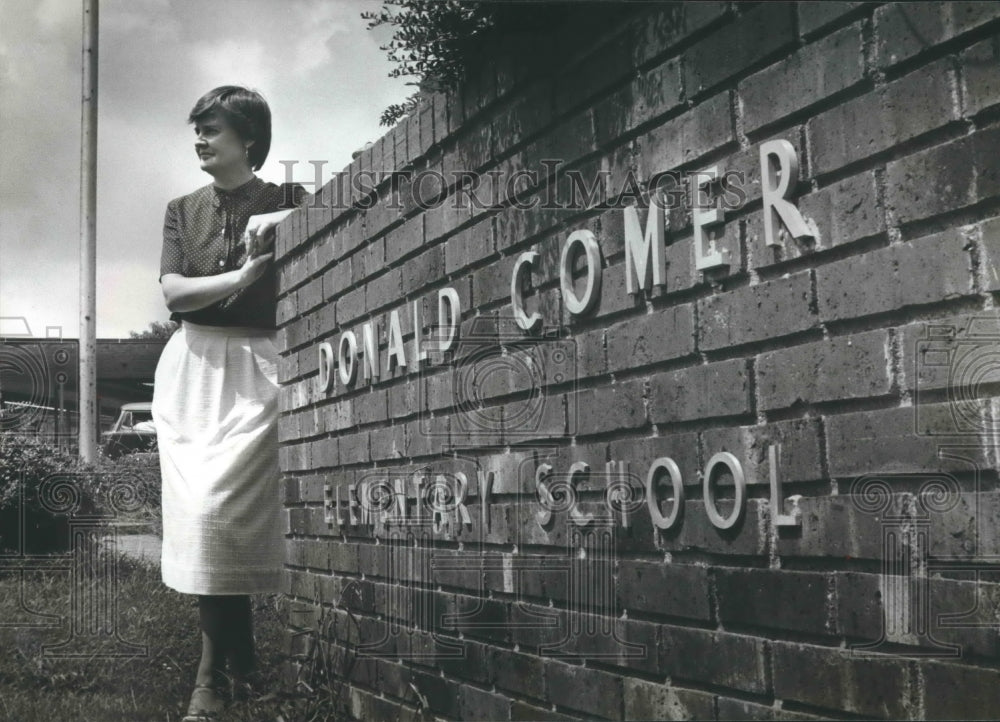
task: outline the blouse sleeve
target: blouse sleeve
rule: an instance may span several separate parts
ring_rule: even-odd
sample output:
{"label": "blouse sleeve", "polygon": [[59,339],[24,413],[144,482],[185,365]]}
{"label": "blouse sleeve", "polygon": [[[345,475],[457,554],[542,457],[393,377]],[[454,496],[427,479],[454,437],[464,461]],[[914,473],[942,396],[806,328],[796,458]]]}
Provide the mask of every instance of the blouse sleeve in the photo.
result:
{"label": "blouse sleeve", "polygon": [[165,214],[163,234],[163,242],[161,254],[160,279],[167,273],[183,273],[183,254],[179,219],[175,201],[171,201],[168,205]]}

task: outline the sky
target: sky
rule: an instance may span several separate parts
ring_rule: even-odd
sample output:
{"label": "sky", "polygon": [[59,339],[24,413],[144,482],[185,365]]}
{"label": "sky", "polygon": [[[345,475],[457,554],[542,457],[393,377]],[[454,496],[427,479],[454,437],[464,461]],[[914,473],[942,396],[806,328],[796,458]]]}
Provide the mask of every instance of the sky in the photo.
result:
{"label": "sky", "polygon": [[[312,160],[325,160],[328,175],[347,167],[353,151],[387,132],[378,123],[383,108],[408,96],[414,88],[387,76],[392,66],[377,45],[386,41],[386,29],[370,31],[359,13],[379,8],[378,0],[100,0],[99,31],[97,245],[97,337],[123,338],[169,316],[158,283],[163,217],[167,201],[212,182],[199,168],[187,115],[197,99],[208,90],[222,84],[244,85],[260,91],[271,105],[274,135],[269,157],[257,176],[277,184],[286,180],[281,160],[299,160],[294,180],[313,182]],[[82,2],[78,0],[3,0],[0,27],[0,335],[79,337],[79,238]]]}

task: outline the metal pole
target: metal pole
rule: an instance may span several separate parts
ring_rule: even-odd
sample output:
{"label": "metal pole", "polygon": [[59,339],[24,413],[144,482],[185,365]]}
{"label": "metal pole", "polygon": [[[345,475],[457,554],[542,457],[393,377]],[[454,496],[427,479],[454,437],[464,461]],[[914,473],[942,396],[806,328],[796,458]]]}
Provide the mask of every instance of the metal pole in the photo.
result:
{"label": "metal pole", "polygon": [[83,0],[81,174],[80,233],[80,289],[79,374],[80,382],[79,455],[84,462],[95,462],[97,454],[97,419],[96,396],[97,377],[96,330],[96,201],[98,74],[98,0]]}

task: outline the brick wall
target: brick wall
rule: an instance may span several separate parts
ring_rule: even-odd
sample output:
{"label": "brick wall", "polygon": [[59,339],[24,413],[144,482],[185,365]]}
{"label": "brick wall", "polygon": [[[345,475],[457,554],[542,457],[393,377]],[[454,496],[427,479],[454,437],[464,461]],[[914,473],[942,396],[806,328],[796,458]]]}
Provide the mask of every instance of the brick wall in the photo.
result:
{"label": "brick wall", "polygon": [[[598,26],[568,23],[554,38],[511,37],[457,94],[437,94],[357,158],[343,175],[325,175],[313,207],[293,214],[278,231],[282,469],[286,504],[289,674],[316,682],[321,666],[335,676],[344,703],[360,719],[645,719],[994,717],[1000,710],[1000,566],[995,338],[1000,324],[1000,4],[721,3],[621,5]],[[650,207],[644,184],[666,177],[680,190],[665,212],[662,283],[628,294],[625,204],[634,204],[644,226]],[[790,197],[812,237],[784,230],[768,243],[762,195],[761,144],[781,138],[792,147],[800,182]],[[710,198],[730,197],[723,221],[701,231],[725,265],[705,264],[695,240],[690,173],[714,166],[729,177],[704,189]],[[540,314],[540,328],[526,332],[513,321],[512,272],[528,251],[523,312]],[[597,272],[578,256],[560,273],[560,257],[572,234],[589,231],[600,256]],[[457,340],[440,352],[438,310],[445,292],[460,302]],[[601,278],[592,308],[576,315],[565,301],[583,295],[588,272]],[[708,481],[717,498],[705,507],[705,466],[722,451],[730,454]],[[329,342],[332,381],[321,387],[321,343]]]}

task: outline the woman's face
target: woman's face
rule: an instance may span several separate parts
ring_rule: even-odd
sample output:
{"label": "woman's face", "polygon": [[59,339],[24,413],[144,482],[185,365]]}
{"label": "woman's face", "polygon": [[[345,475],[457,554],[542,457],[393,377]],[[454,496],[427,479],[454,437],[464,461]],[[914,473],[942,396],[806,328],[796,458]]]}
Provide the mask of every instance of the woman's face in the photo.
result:
{"label": "woman's face", "polygon": [[200,166],[202,170],[214,176],[219,174],[251,167],[246,153],[248,145],[221,115],[212,113],[196,122],[194,128],[196,135],[195,149],[200,160]]}

